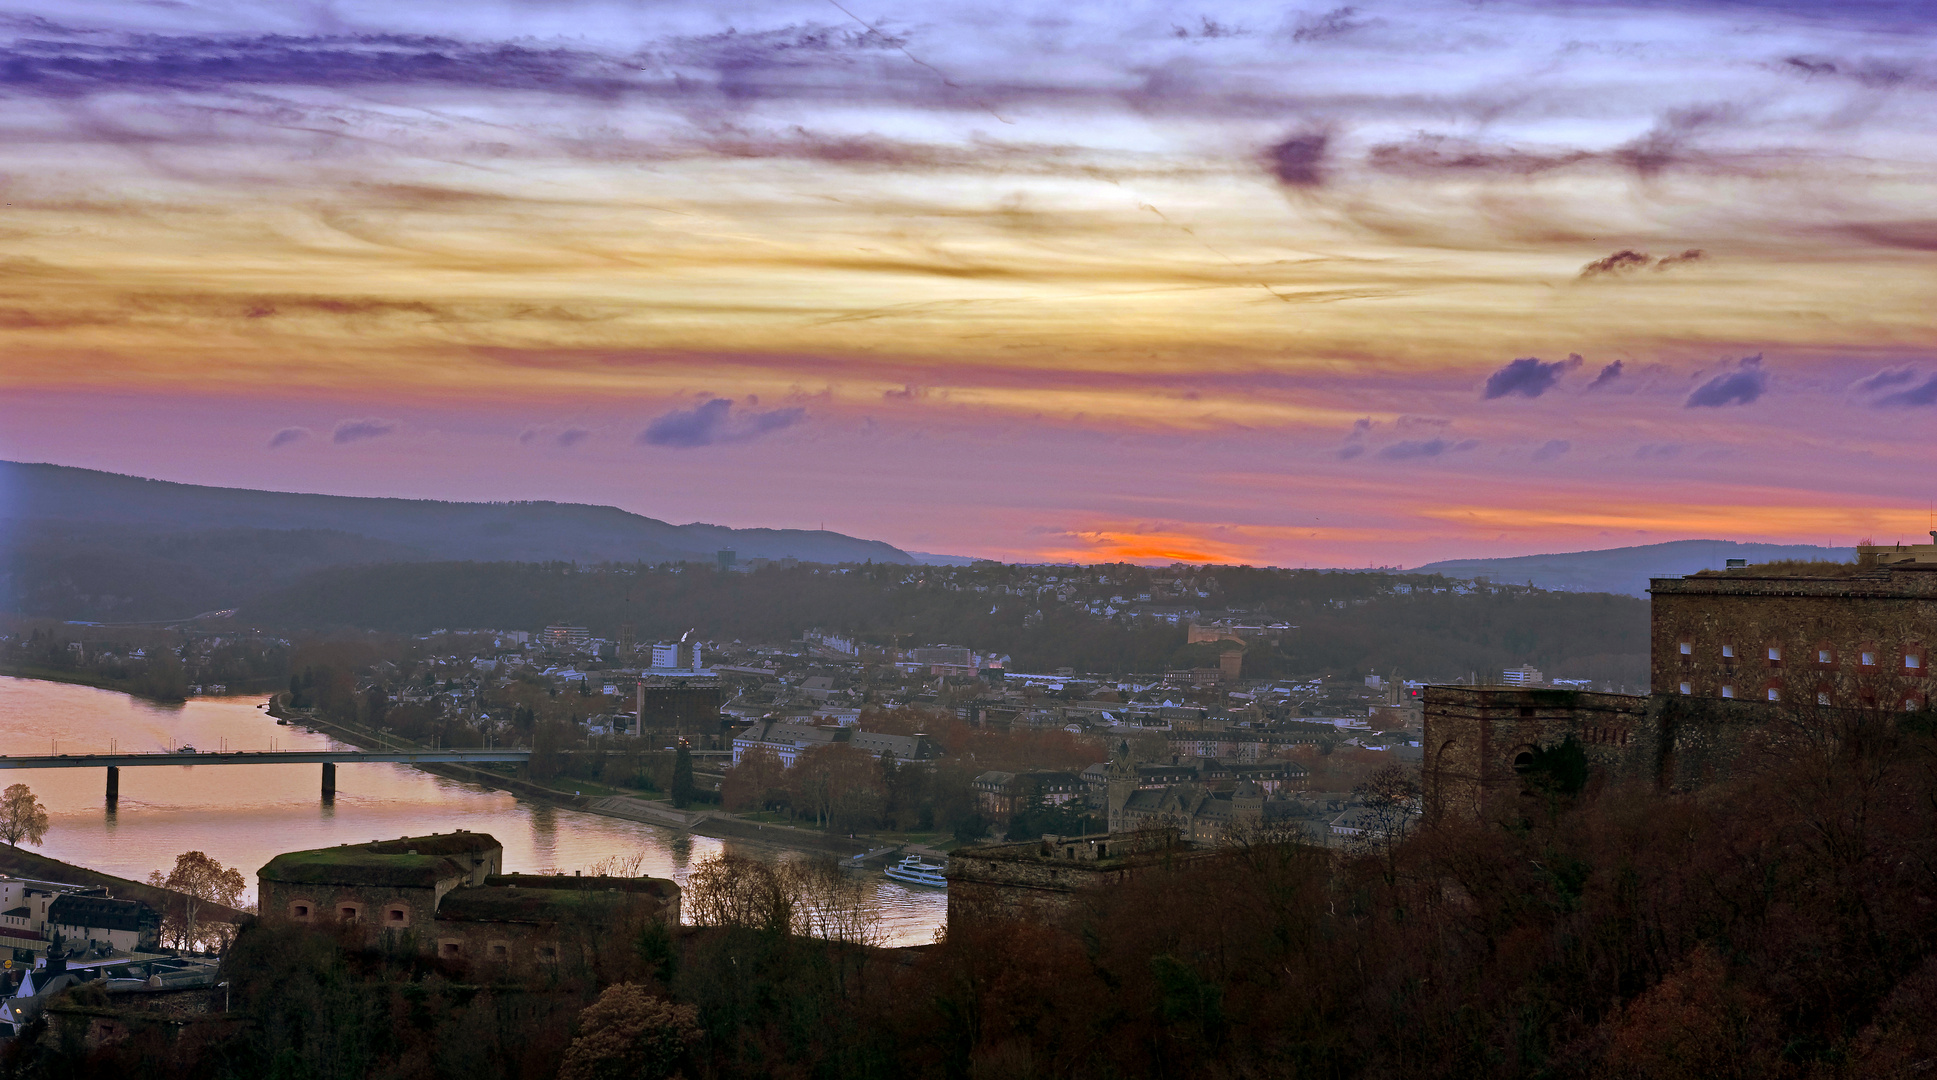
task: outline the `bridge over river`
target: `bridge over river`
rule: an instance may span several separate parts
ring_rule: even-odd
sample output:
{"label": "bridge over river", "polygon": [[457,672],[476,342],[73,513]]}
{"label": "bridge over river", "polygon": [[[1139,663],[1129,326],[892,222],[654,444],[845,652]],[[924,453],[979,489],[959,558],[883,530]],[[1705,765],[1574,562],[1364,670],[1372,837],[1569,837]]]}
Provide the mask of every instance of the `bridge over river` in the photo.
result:
{"label": "bridge over river", "polygon": [[120,767],[288,764],[322,764],[322,796],[327,800],[335,795],[335,768],[338,763],[395,763],[414,764],[453,763],[529,763],[531,750],[515,749],[373,751],[347,750],[253,751],[223,751],[217,752],[173,751],[138,753],[57,754],[26,756],[0,756],[1,769],[106,768],[106,800],[113,805],[118,799]]}

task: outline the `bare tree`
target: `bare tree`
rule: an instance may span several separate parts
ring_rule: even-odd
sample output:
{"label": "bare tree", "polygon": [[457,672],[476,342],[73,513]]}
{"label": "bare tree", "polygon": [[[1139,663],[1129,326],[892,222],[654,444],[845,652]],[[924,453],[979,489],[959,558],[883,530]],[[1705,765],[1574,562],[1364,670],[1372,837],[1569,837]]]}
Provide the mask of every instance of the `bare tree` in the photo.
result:
{"label": "bare tree", "polygon": [[793,922],[792,897],[770,865],[759,860],[729,852],[722,852],[700,862],[692,871],[684,891],[683,907],[693,925],[786,931]]}
{"label": "bare tree", "polygon": [[866,883],[843,872],[832,857],[794,859],[777,865],[724,851],[696,865],[685,887],[683,903],[689,919],[696,925],[754,928],[859,944],[880,944],[879,918]]}
{"label": "bare tree", "polygon": [[844,872],[832,856],[794,859],[786,862],[776,871],[782,886],[791,898],[793,930],[796,934],[855,944],[874,946],[882,943],[883,937],[871,892],[866,882]]}
{"label": "bare tree", "polygon": [[49,818],[45,808],[26,784],[12,784],[0,796],[0,840],[17,847],[22,840],[39,846],[48,828]]}
{"label": "bare tree", "polygon": [[238,870],[224,867],[216,860],[200,851],[188,851],[178,856],[174,868],[165,876],[159,871],[150,872],[148,884],[175,892],[164,918],[163,936],[182,948],[225,944],[232,929],[226,922],[214,927],[202,927],[199,917],[202,904],[214,903],[233,908],[239,904],[246,882]]}

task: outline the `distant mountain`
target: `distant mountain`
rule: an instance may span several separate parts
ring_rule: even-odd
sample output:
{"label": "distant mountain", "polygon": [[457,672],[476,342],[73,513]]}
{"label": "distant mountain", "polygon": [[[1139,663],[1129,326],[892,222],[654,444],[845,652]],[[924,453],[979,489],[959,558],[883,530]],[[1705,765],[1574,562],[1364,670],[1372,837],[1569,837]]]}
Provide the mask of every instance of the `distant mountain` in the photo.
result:
{"label": "distant mountain", "polygon": [[1506,558],[1447,560],[1416,567],[1414,572],[1437,573],[1460,578],[1484,577],[1500,583],[1530,583],[1549,590],[1645,595],[1650,577],[1684,576],[1701,570],[1724,568],[1728,559],[1745,559],[1752,563],[1782,560],[1825,560],[1846,562],[1855,560],[1855,549],[1805,545],[1782,545],[1713,540],[1685,540],[1642,546]]}
{"label": "distant mountain", "polygon": [[721,548],[734,548],[739,560],[792,558],[809,562],[914,562],[908,554],[888,544],[822,531],[729,528],[707,524],[676,525],[606,506],[549,502],[476,503],[303,494],[181,484],[56,465],[0,462],[0,610],[68,618],[123,620],[171,618],[227,607],[321,567],[401,561],[609,562],[712,561]]}

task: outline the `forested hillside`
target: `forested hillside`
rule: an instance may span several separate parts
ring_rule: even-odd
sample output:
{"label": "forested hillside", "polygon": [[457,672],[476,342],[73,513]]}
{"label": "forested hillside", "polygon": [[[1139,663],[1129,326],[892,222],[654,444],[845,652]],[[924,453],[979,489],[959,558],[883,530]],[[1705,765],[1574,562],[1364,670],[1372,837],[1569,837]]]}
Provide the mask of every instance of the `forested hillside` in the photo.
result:
{"label": "forested hillside", "polygon": [[0,611],[43,617],[100,621],[178,619],[203,611],[231,607],[320,566],[418,559],[642,561],[713,560],[721,548],[733,548],[741,558],[910,563],[910,556],[888,544],[820,530],[735,529],[700,523],[676,525],[609,506],[548,502],[476,502],[352,497],[189,485],[48,464],[0,463]]}
{"label": "forested hillside", "polygon": [[240,617],[259,624],[296,629],[358,628],[403,633],[465,628],[528,629],[559,621],[586,624],[595,635],[613,637],[622,623],[632,623],[641,639],[676,636],[690,629],[715,640],[785,641],[815,627],[881,644],[949,643],[1009,656],[1020,670],[1048,670],[1063,666],[1106,672],[1152,672],[1202,661],[1203,645],[1184,649],[1188,617],[1173,625],[1129,598],[1166,590],[1189,597],[1191,612],[1292,625],[1275,641],[1253,641],[1243,663],[1248,677],[1397,671],[1410,678],[1450,679],[1530,662],[1552,675],[1638,684],[1645,680],[1646,603],[1626,597],[1470,586],[1437,576],[1268,570],[1229,567],[1150,569],[1131,566],[918,568],[882,565],[769,567],[750,573],[723,574],[697,565],[577,567],[569,564],[415,563],[322,570],[243,608]]}

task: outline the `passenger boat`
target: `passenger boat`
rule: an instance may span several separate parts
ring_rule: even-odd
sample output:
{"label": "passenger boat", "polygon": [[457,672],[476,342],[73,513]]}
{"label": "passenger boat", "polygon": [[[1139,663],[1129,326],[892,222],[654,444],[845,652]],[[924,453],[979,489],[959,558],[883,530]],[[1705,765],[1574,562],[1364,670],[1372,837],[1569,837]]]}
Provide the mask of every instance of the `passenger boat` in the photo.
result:
{"label": "passenger boat", "polygon": [[925,861],[919,856],[907,856],[898,863],[887,867],[883,872],[891,879],[909,884],[940,888],[946,888],[946,881],[942,874],[946,866]]}

